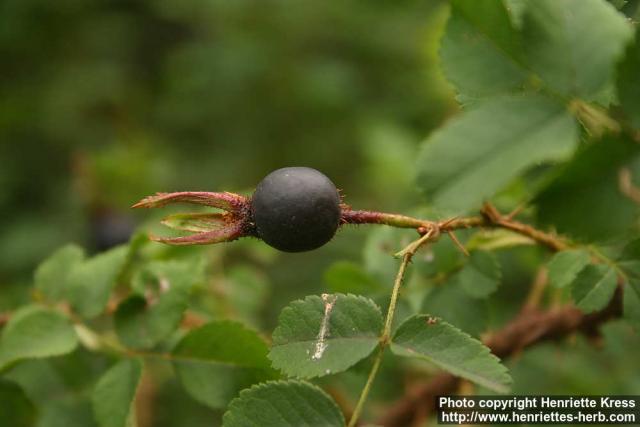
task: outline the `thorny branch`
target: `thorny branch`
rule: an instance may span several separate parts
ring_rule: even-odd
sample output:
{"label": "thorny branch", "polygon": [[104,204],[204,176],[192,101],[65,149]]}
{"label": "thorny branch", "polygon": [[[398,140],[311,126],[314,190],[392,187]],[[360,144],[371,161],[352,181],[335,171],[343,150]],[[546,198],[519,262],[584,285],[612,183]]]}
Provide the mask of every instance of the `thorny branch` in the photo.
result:
{"label": "thorny branch", "polygon": [[[402,260],[393,289],[388,313],[378,352],[368,378],[349,423],[349,427],[356,426],[365,402],[380,365],[383,353],[388,343],[390,331],[388,327],[392,321],[399,291],[407,267],[416,251],[425,244],[437,240],[441,233],[447,233],[454,242],[465,252],[464,248],[453,234],[454,230],[477,227],[503,228],[527,237],[553,251],[560,251],[574,246],[570,241],[554,234],[541,231],[513,219],[518,210],[504,217],[492,204],[484,203],[480,216],[465,218],[455,218],[440,222],[426,221],[402,215],[388,214],[376,212],[343,210],[343,223],[360,224],[373,223],[405,228],[415,228],[422,236],[397,254]],[[540,290],[534,292],[528,304],[524,305],[519,316],[502,329],[483,341],[497,357],[505,358],[541,341],[561,338],[575,332],[583,332],[589,335],[597,335],[597,328],[599,324],[613,317],[621,316],[622,287],[620,285],[616,294],[607,308],[597,313],[586,315],[573,306],[566,306],[547,311],[539,311],[535,302],[539,297]],[[417,425],[432,411],[436,396],[454,393],[461,379],[444,372],[430,381],[412,390],[389,410],[379,424],[390,427],[412,425]],[[595,262],[611,262],[606,257],[594,251],[593,255]],[[541,283],[545,282],[543,274],[539,279]]]}
{"label": "thorny branch", "polygon": [[492,228],[503,228],[524,236],[554,251],[564,250],[572,245],[568,240],[554,234],[541,231],[527,224],[514,220],[511,215],[502,216],[492,204],[486,203],[482,207],[480,216],[448,219],[443,221],[434,221],[424,220],[402,215],[378,212],[343,209],[342,218],[343,223],[350,224],[382,224],[400,228],[413,228],[422,234],[431,229],[437,229],[442,233],[451,233],[457,230],[481,227]]}

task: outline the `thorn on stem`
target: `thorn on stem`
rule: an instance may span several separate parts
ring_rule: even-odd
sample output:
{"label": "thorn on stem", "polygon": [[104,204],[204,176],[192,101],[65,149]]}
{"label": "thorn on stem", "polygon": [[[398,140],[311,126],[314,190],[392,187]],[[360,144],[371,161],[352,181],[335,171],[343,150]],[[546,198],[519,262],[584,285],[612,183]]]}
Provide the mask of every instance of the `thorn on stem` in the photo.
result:
{"label": "thorn on stem", "polygon": [[469,252],[467,250],[456,237],[453,231],[447,229],[447,233],[454,243],[460,250],[464,255],[468,257],[469,256]]}
{"label": "thorn on stem", "polygon": [[507,221],[510,221],[511,220],[523,211],[527,204],[523,203],[519,205],[504,217]]}
{"label": "thorn on stem", "polygon": [[499,224],[503,221],[503,217],[495,207],[489,202],[485,202],[482,207],[481,212],[491,223],[495,224]]}

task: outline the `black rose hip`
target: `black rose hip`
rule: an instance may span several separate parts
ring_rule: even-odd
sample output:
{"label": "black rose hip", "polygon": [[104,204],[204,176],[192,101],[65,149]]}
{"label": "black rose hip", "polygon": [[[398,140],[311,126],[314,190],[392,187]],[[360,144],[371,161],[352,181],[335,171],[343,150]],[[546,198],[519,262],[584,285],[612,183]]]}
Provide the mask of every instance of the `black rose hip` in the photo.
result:
{"label": "black rose hip", "polygon": [[336,188],[329,178],[315,169],[304,167],[287,167],[275,171],[266,176],[257,187],[251,199],[251,211],[258,236],[268,244],[280,250],[290,252],[299,252],[315,249],[327,243],[334,235],[340,223],[340,197]]}
{"label": "black rose hip", "polygon": [[286,167],[272,172],[261,181],[251,197],[228,192],[187,191],[170,193],[159,193],[145,198],[135,204],[133,208],[155,208],[178,203],[196,204],[218,209],[213,212],[184,213],[172,214],[161,222],[170,228],[193,233],[178,237],[165,237],[149,236],[153,240],[174,245],[201,245],[228,242],[244,237],[257,237],[273,247],[285,252],[302,252],[319,248],[331,240],[340,226],[347,224],[388,224],[400,227],[419,228],[424,222],[400,215],[358,210],[353,210],[343,203],[336,187],[329,178],[317,170],[306,167]]}

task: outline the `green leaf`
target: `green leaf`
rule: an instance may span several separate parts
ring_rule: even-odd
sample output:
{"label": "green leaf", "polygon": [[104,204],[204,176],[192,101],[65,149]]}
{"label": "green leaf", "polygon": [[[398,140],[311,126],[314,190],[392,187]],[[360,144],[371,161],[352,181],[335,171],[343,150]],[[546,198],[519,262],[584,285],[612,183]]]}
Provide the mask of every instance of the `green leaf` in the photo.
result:
{"label": "green leaf", "polygon": [[295,301],[283,309],[278,320],[278,327],[274,330],[272,347],[269,355],[274,367],[291,376],[306,378],[320,376],[343,371],[369,355],[377,347],[382,327],[382,316],[378,307],[369,299],[352,295],[334,294],[323,294],[322,298],[317,296],[309,296],[302,300]]}
{"label": "green leaf", "polygon": [[479,97],[512,91],[521,89],[528,73],[520,64],[519,53],[519,35],[514,28],[502,1],[488,0],[456,0],[451,2],[451,14],[442,41],[440,52],[444,74],[455,86],[460,93],[468,97]]}
{"label": "green leaf", "polygon": [[640,296],[629,286],[624,287],[623,302],[623,316],[633,327],[636,331],[640,332]]}
{"label": "green leaf", "polygon": [[637,206],[619,191],[619,169],[638,156],[640,145],[628,140],[610,136],[584,147],[563,169],[555,180],[536,197],[535,202],[537,206],[538,219],[545,225],[554,227],[561,233],[591,241],[607,240],[627,235],[630,230],[637,215]]}
{"label": "green leaf", "polygon": [[82,316],[86,318],[92,318],[102,313],[108,301],[111,292],[121,271],[125,264],[128,253],[128,246],[120,246],[106,252],[96,255],[75,268],[69,279],[69,299],[74,309]]}
{"label": "green leaf", "polygon": [[484,251],[472,251],[468,261],[458,275],[458,280],[465,292],[475,298],[485,298],[494,292],[498,288],[501,278],[501,271],[498,261],[493,253]]}
{"label": "green leaf", "polygon": [[0,422],[7,427],[32,427],[36,425],[37,413],[33,405],[19,385],[13,382],[0,378]]}
{"label": "green leaf", "polygon": [[51,357],[70,353],[76,348],[78,340],[72,326],[65,316],[56,311],[36,306],[30,306],[17,311],[5,327],[0,342],[0,371],[12,363],[21,359]]}
{"label": "green leaf", "polygon": [[228,303],[232,306],[234,313],[238,320],[252,327],[256,327],[262,324],[264,315],[262,316],[265,306],[269,299],[270,287],[269,278],[259,268],[248,265],[237,265],[229,268],[225,275],[226,281],[221,285],[226,299],[222,304]]}
{"label": "green leaf", "polygon": [[439,240],[437,245],[430,245],[423,248],[412,260],[416,270],[422,275],[429,277],[446,274],[461,267],[464,255],[451,238]]}
{"label": "green leaf", "polygon": [[179,325],[184,312],[187,308],[190,289],[200,278],[198,273],[189,263],[170,261],[168,262],[156,262],[148,264],[145,269],[137,274],[134,279],[134,287],[139,294],[135,294],[123,301],[119,306],[115,314],[115,327],[120,340],[126,345],[132,348],[150,348],[167,338]]}
{"label": "green leaf", "polygon": [[306,382],[296,381],[271,381],[242,391],[238,397],[232,401],[223,419],[223,427],[342,427],[346,424],[344,418],[338,407],[331,397],[319,388]]}
{"label": "green leaf", "polygon": [[550,284],[557,288],[563,288],[571,284],[574,280],[576,276],[590,261],[590,256],[588,252],[580,249],[569,250],[558,252],[553,256],[548,265],[548,276]]}
{"label": "green leaf", "polygon": [[604,88],[612,76],[613,67],[623,50],[632,33],[631,28],[624,16],[604,0],[537,0],[528,2],[524,17],[523,30],[524,44],[530,67],[553,89],[563,94],[591,98]]}
{"label": "green leaf", "polygon": [[[363,264],[365,271],[381,284],[392,284],[397,273],[398,265],[398,261],[394,258],[394,254],[400,249],[415,239],[415,231],[390,227],[380,227],[373,230],[368,234],[367,239],[363,248]],[[412,271],[408,271],[409,276]]]}
{"label": "green leaf", "polygon": [[623,110],[634,128],[640,129],[640,79],[637,78],[640,74],[640,27],[636,32],[634,41],[627,49],[624,59],[620,64],[618,68],[617,83],[618,96]]}
{"label": "green leaf", "polygon": [[277,373],[271,369],[267,356],[268,348],[265,342],[253,331],[236,322],[224,321],[217,321],[205,325],[189,332],[177,345],[172,353],[173,366],[181,382],[189,394],[200,402],[212,408],[224,408],[241,389],[261,381],[277,378]]}
{"label": "green leaf", "polygon": [[636,238],[625,245],[620,255],[619,260],[624,261],[640,261],[640,238]]}
{"label": "green leaf", "polygon": [[617,266],[621,269],[625,276],[624,299],[623,303],[624,313],[624,317],[640,332],[640,239],[635,239],[628,243],[623,249],[620,256],[616,261]]}
{"label": "green leaf", "polygon": [[99,380],[96,385],[92,395],[92,401],[95,418],[101,427],[129,427],[134,425],[135,412],[133,404],[142,373],[142,363],[136,359],[126,359],[121,361],[107,371]]}
{"label": "green leaf", "polygon": [[149,303],[146,298],[136,295],[127,298],[118,306],[114,319],[116,331],[121,342],[132,348],[151,348],[170,335],[178,326],[187,307],[188,295],[178,291],[174,291],[162,296],[157,302]]}
{"label": "green leaf", "polygon": [[576,304],[583,312],[587,313],[602,309],[609,303],[615,291],[616,285],[616,272],[609,266],[599,264],[595,265],[592,264],[585,267],[576,277],[572,287],[572,295]]}
{"label": "green leaf", "polygon": [[456,275],[451,277],[447,282],[434,287],[424,300],[422,307],[420,311],[431,313],[435,316],[441,317],[456,327],[461,329],[475,337],[477,337],[486,330],[489,316],[488,306],[485,300],[480,300],[470,297],[468,293],[463,289]]}
{"label": "green leaf", "polygon": [[467,334],[438,318],[434,318],[427,315],[416,315],[406,320],[396,331],[391,343],[391,348],[394,353],[401,356],[424,359],[453,374],[467,379],[497,392],[506,392],[511,381],[507,369],[500,363],[499,359],[490,352],[489,348]]}
{"label": "green leaf", "polygon": [[368,274],[364,270],[361,266],[355,263],[347,261],[338,261],[331,265],[324,275],[324,280],[331,292],[340,293],[369,294],[373,294],[384,289],[380,283],[375,280]]}
{"label": "green leaf", "polygon": [[432,135],[423,145],[418,162],[418,184],[436,208],[457,212],[462,212],[479,207],[481,203],[506,186],[511,180],[531,167],[542,162],[564,160],[572,153],[577,141],[576,123],[563,106],[536,94],[516,97],[501,97],[489,100],[453,120]]}
{"label": "green leaf", "polygon": [[72,270],[84,260],[84,251],[78,246],[73,244],[69,244],[57,250],[48,258],[39,265],[35,273],[35,287],[47,300],[56,301],[65,298],[69,277]]}

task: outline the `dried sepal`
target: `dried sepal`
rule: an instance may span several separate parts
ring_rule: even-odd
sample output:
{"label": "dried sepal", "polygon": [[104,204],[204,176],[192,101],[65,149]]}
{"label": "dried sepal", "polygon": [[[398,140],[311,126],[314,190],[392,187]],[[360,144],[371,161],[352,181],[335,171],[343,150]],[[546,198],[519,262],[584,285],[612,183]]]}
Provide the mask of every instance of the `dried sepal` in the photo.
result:
{"label": "dried sepal", "polygon": [[134,208],[155,208],[177,203],[185,203],[202,205],[222,209],[230,212],[233,211],[237,212],[247,205],[248,202],[246,197],[234,193],[226,192],[210,192],[184,191],[186,192],[162,193],[158,193],[152,196],[148,196],[132,206]]}
{"label": "dried sepal", "polygon": [[250,203],[248,198],[234,193],[226,192],[176,192],[174,193],[159,193],[145,198],[131,207],[136,208],[154,208],[161,207],[171,204],[183,203],[201,205],[220,209],[226,212],[181,213],[170,215],[163,219],[162,223],[170,228],[183,231],[188,231],[196,234],[178,237],[168,237],[150,236],[151,240],[173,245],[201,245],[233,241],[241,237],[255,235],[251,217]]}

